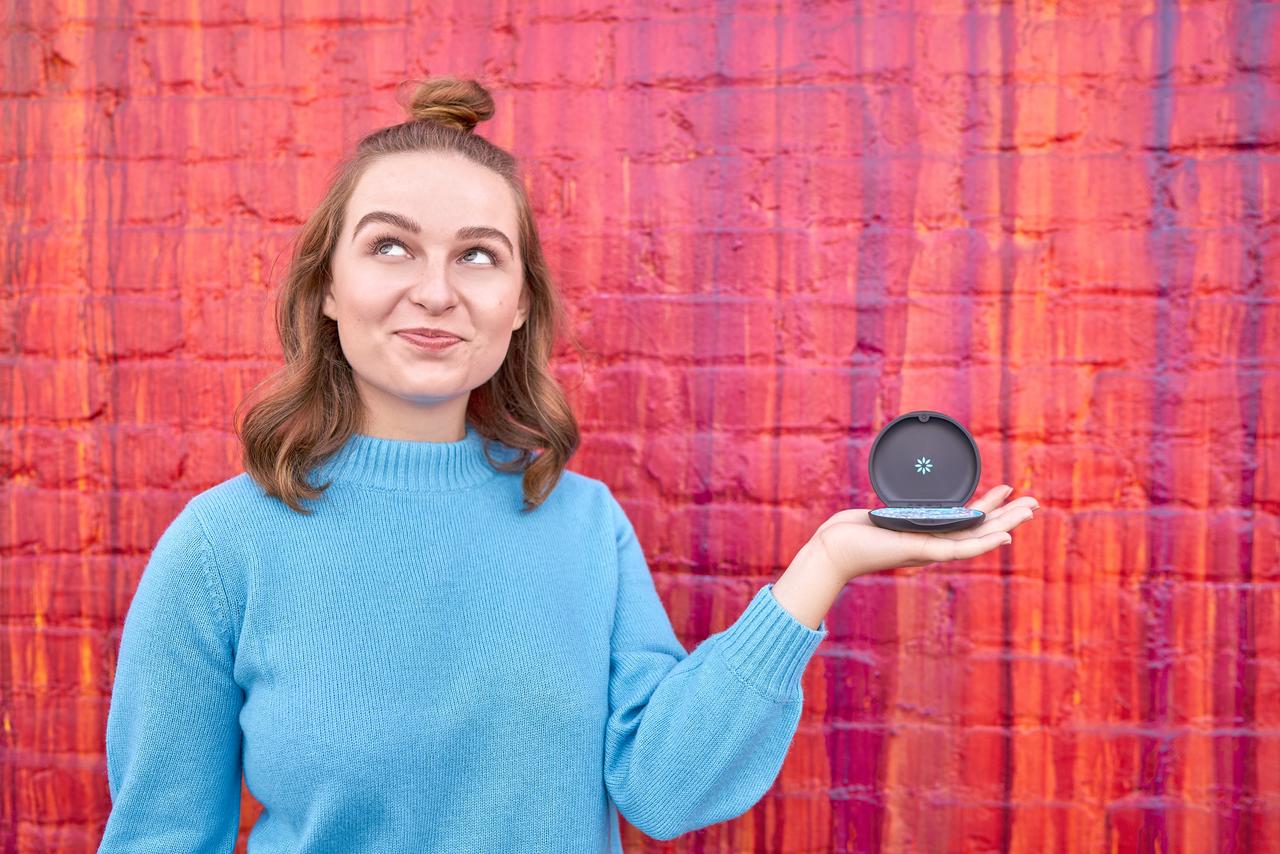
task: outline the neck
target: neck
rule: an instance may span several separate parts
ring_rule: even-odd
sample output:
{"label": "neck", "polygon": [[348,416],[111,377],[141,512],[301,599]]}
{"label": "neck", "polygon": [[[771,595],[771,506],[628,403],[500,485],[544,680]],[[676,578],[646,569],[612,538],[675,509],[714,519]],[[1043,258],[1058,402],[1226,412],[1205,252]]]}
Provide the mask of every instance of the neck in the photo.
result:
{"label": "neck", "polygon": [[[318,487],[329,481],[384,490],[410,492],[439,492],[467,488],[487,481],[497,473],[485,455],[485,439],[467,422],[464,437],[454,441],[424,441],[377,436],[361,433],[352,434],[340,449],[315,467],[309,478]],[[494,442],[489,449],[495,460],[504,460],[504,446]]]}
{"label": "neck", "polygon": [[371,385],[356,374],[355,382],[363,410],[363,422],[359,432],[370,437],[404,441],[427,442],[455,442],[464,440],[467,427],[467,408],[470,392],[429,405],[412,404],[402,398],[388,394],[376,386]]}

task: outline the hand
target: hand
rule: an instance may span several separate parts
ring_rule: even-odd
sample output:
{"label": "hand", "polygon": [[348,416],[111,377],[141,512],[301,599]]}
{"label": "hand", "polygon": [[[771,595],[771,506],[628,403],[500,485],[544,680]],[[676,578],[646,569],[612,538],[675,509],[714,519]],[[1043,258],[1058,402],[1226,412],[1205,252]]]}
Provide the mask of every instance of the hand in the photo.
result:
{"label": "hand", "polygon": [[981,524],[973,528],[939,532],[907,532],[884,529],[872,524],[867,509],[851,509],[838,512],[820,526],[812,539],[846,581],[863,574],[899,567],[916,567],[935,562],[974,558],[1012,540],[1007,532],[1033,517],[1033,511],[1040,506],[1033,496],[1022,496],[1006,504],[1001,504],[1012,492],[1011,486],[1001,484],[967,506],[987,514]]}

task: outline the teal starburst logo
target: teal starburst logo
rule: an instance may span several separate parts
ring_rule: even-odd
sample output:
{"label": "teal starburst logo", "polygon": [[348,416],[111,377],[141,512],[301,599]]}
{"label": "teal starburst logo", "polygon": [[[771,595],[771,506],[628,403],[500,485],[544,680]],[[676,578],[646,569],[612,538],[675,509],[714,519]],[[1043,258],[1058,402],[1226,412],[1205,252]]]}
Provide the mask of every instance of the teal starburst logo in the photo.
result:
{"label": "teal starburst logo", "polygon": [[916,470],[922,474],[926,474],[930,472],[932,468],[932,463],[930,459],[922,457],[916,460]]}

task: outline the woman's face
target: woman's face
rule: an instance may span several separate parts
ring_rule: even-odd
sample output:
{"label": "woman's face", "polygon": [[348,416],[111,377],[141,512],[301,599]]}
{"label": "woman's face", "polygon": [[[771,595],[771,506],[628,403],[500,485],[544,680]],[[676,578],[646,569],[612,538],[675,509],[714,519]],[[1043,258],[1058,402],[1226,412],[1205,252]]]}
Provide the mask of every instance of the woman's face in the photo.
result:
{"label": "woman's face", "polygon": [[[406,153],[388,156],[372,164],[361,177],[346,207],[342,230],[330,261],[333,278],[322,311],[337,323],[342,350],[351,367],[366,412],[364,432],[395,438],[435,437],[436,442],[461,437],[469,393],[496,373],[506,356],[512,333],[524,323],[528,310],[518,239],[516,202],[503,178],[459,155],[435,153]],[[404,329],[437,328],[460,338],[442,349],[423,348]]]}

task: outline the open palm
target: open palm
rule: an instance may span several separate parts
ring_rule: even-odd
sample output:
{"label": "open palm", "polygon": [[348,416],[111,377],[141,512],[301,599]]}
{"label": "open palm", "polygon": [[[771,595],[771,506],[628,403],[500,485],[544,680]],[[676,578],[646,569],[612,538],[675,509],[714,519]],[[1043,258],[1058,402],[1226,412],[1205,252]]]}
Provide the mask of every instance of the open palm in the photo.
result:
{"label": "open palm", "polygon": [[900,567],[914,567],[936,562],[974,558],[1012,540],[1009,531],[1031,518],[1040,504],[1029,494],[1003,504],[1012,492],[1012,487],[1001,484],[966,506],[983,511],[986,515],[981,524],[973,528],[940,532],[907,532],[884,529],[871,523],[868,509],[848,509],[836,513],[819,527],[815,538],[830,560],[849,579],[867,573]]}

